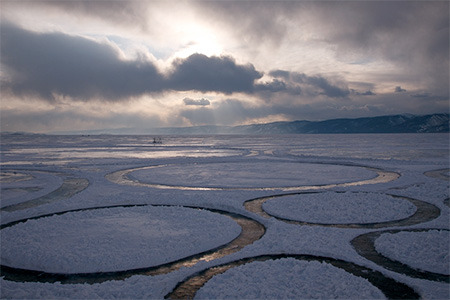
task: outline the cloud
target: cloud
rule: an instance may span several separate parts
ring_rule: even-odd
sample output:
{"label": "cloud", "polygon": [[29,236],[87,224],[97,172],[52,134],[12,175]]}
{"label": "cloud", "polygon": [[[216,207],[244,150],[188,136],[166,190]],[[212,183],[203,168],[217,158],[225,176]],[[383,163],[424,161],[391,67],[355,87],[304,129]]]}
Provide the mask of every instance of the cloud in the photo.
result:
{"label": "cloud", "polygon": [[147,22],[152,11],[147,8],[149,3],[141,1],[109,1],[107,2],[94,0],[90,1],[71,1],[35,0],[26,3],[21,1],[4,1],[5,7],[11,9],[24,9],[30,11],[34,11],[39,14],[44,13],[48,16],[54,13],[61,15],[76,15],[78,19],[82,19],[91,18],[104,21],[111,24],[124,26],[128,28],[137,27],[144,31],[149,30]]}
{"label": "cloud", "polygon": [[[298,10],[298,5],[289,3],[291,1],[283,1],[283,3],[276,1],[211,1],[201,2],[193,1],[193,4],[202,17],[220,24],[221,27],[229,27],[237,36],[253,45],[257,44],[268,43],[275,45],[280,44],[287,33],[289,20]],[[297,7],[297,9],[292,10],[290,9]]]}
{"label": "cloud", "polygon": [[47,33],[38,33],[22,29],[10,23],[3,22],[1,28],[1,63],[7,69],[8,80],[2,80],[2,87],[18,96],[34,95],[49,101],[55,101],[55,95],[81,100],[98,99],[113,101],[139,96],[150,93],[160,93],[164,91],[190,91],[215,92],[229,94],[236,92],[252,93],[254,88],[254,81],[262,76],[251,64],[239,65],[230,56],[210,57],[200,54],[194,54],[184,59],[175,59],[170,73],[164,74],[150,61],[141,56],[133,60],[123,58],[121,51],[111,43],[107,41],[100,42],[92,39],[55,32]]}
{"label": "cloud", "polygon": [[[188,120],[188,123],[194,125],[228,125],[239,124],[246,121],[261,115],[261,108],[256,106],[252,106],[245,102],[237,99],[224,99],[223,101],[215,102],[215,105],[210,107],[203,107],[196,109],[184,109],[179,112],[179,117]],[[265,110],[264,114],[268,112]]]}
{"label": "cloud", "polygon": [[[283,92],[289,92],[294,91],[283,81],[278,79],[274,79],[270,82],[266,82],[258,84],[255,85],[255,89],[259,92],[268,92],[272,93]],[[296,93],[301,94],[301,90],[299,86]]]}
{"label": "cloud", "polygon": [[360,92],[354,89],[350,89],[351,94],[357,95],[360,96],[372,96],[377,94],[375,93],[370,90],[365,91],[367,92]]}
{"label": "cloud", "polygon": [[305,76],[305,82],[312,85],[322,89],[322,93],[331,98],[344,97],[348,96],[350,92],[349,92],[348,88],[341,88],[337,86],[330,83],[326,78],[319,76]]}
{"label": "cloud", "polygon": [[396,93],[405,92],[408,90],[401,88],[401,86],[397,86],[396,85],[395,90]]}
{"label": "cloud", "polygon": [[[269,55],[277,54],[277,61],[282,61],[286,56],[292,60],[307,55],[309,51],[316,51],[308,55],[318,64],[323,64],[325,71],[334,71],[330,61],[336,65],[342,63],[347,67],[350,62],[364,62],[368,69],[377,64],[390,64],[398,70],[403,82],[413,82],[432,89],[441,94],[448,93],[449,71],[449,1],[293,1],[237,1],[232,3],[212,1],[205,4],[201,1],[196,8],[212,21],[218,22],[240,41],[239,45],[255,56],[265,53],[264,61],[270,61]],[[329,50],[333,58],[325,55],[319,58],[322,49]],[[289,45],[299,50],[280,52]],[[330,91],[330,95],[339,95],[339,91]],[[296,65],[307,64],[299,59]],[[252,51],[257,44],[257,51]]]}
{"label": "cloud", "polygon": [[183,101],[185,105],[190,106],[188,105],[201,106],[205,106],[210,105],[210,101],[209,100],[204,98],[198,99],[184,98]]}
{"label": "cloud", "polygon": [[271,76],[276,78],[271,82],[257,85],[258,91],[285,92],[294,95],[306,95],[311,96],[324,95],[331,98],[342,98],[346,97],[351,93],[347,86],[347,83],[342,81],[338,84],[333,83],[332,80],[321,75],[310,76],[303,73],[295,72],[291,72],[283,70],[274,70],[268,73]]}
{"label": "cloud", "polygon": [[410,96],[414,98],[428,98],[432,96],[432,94],[428,92],[420,92],[422,93],[411,94]]}
{"label": "cloud", "polygon": [[[283,93],[296,96],[301,95],[313,96],[322,95],[332,98],[343,98],[351,94],[344,81],[338,84],[320,75],[309,76],[303,73],[274,70],[268,74],[273,77],[270,82],[256,83],[264,74],[256,70],[252,64],[240,65],[230,56],[208,56],[196,53],[186,58],[175,59],[169,71],[163,72],[156,67],[154,63],[143,56],[133,59],[126,59],[121,51],[112,43],[106,40],[100,41],[57,32],[39,33],[22,29],[10,23],[4,22],[2,26],[1,42],[2,63],[6,68],[9,79],[2,81],[2,88],[15,95],[23,97],[33,95],[53,102],[58,96],[67,97],[78,100],[102,99],[106,101],[120,101],[124,99],[168,91],[198,91],[202,92],[263,94],[270,98],[272,94]],[[186,105],[206,105],[205,101],[196,102],[186,101]]]}
{"label": "cloud", "polygon": [[122,58],[120,51],[107,41],[101,42],[78,36],[73,36],[61,33],[37,33],[25,30],[8,23],[2,23],[1,30],[1,51],[2,55],[1,62],[6,67],[11,78],[6,82],[2,82],[2,86],[10,89],[12,93],[20,96],[35,95],[50,101],[54,99],[55,94],[85,100],[92,98],[101,98],[107,100],[114,100],[141,95],[148,92],[158,92],[162,90],[163,77],[151,62],[143,60],[126,60]]}
{"label": "cloud", "polygon": [[213,91],[228,94],[235,92],[244,92],[249,93],[253,92],[254,81],[262,77],[262,73],[255,70],[254,66],[250,64],[246,65],[237,65],[233,58],[228,56],[217,57],[217,56],[208,57],[202,54],[194,54],[185,59],[176,59],[173,64],[174,70],[169,76],[169,84],[172,89],[181,91],[194,90],[205,92]]}

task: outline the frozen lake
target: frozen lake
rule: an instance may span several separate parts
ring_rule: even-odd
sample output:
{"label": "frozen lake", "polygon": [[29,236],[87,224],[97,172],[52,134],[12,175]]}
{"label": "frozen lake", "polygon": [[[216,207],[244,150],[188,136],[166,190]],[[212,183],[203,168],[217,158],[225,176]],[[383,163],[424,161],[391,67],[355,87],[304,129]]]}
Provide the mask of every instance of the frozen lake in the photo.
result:
{"label": "frozen lake", "polygon": [[102,299],[161,299],[165,297],[230,298],[342,298],[406,298],[445,299],[449,296],[449,134],[301,135],[245,136],[159,136],[162,143],[154,143],[156,136],[83,136],[5,135],[1,136],[0,182],[1,186],[1,297],[18,299],[79,298]]}

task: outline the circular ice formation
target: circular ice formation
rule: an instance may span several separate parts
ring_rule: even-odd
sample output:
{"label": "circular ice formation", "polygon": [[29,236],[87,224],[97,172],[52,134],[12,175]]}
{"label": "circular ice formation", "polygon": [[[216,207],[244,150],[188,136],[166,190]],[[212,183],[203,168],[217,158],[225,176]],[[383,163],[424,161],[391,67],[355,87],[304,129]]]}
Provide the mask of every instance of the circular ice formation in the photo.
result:
{"label": "circular ice formation", "polygon": [[2,184],[5,183],[10,183],[24,181],[32,180],[33,178],[34,177],[30,175],[25,173],[20,173],[13,171],[0,171],[0,181]]}
{"label": "circular ice formation", "polygon": [[304,163],[280,161],[258,161],[256,162],[228,162],[157,166],[142,168],[131,172],[127,175],[131,179],[139,182],[173,186],[200,187],[246,188],[285,187],[312,185],[316,185],[335,184],[376,177],[376,173],[363,167],[310,163]]}
{"label": "circular ice formation", "polygon": [[450,233],[446,230],[432,230],[423,232],[406,231],[395,233],[384,233],[375,240],[375,249],[381,254],[391,259],[408,265],[416,269],[447,275],[450,275],[449,250],[450,241],[449,237]]}
{"label": "circular ice formation", "polygon": [[164,207],[140,206],[100,209],[72,212],[31,220],[2,229],[1,257],[2,265],[18,268],[56,273],[88,273],[126,270],[154,266],[170,262],[198,253],[215,248],[232,240],[240,234],[241,228],[230,218],[209,211],[179,207]]}
{"label": "circular ice formation", "polygon": [[52,172],[27,170],[5,170],[0,172],[1,192],[1,200],[2,208],[24,202],[41,197],[57,189],[63,184],[63,174]]}
{"label": "circular ice formation", "polygon": [[304,299],[385,299],[384,294],[366,279],[355,276],[341,269],[324,262],[310,261],[302,261],[292,258],[285,258],[276,260],[258,261],[239,266],[228,270],[222,274],[215,276],[196,292],[195,299],[296,299],[300,297]]}
{"label": "circular ice formation", "polygon": [[276,217],[297,221],[324,224],[363,224],[383,222],[404,219],[414,214],[417,208],[410,202],[404,199],[384,194],[373,193],[353,192],[338,193],[334,192],[326,192],[322,193],[309,193],[285,196],[267,201],[263,203],[263,208],[267,213]]}

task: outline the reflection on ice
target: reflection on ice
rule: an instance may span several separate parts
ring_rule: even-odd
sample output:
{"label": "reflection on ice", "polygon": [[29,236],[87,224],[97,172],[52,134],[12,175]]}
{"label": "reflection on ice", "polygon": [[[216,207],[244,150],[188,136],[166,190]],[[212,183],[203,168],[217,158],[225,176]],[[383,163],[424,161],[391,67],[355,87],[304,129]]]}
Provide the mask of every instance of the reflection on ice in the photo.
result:
{"label": "reflection on ice", "polygon": [[[185,177],[181,176],[181,181],[175,181],[168,183],[160,183],[169,178],[176,180],[177,173],[172,173],[172,177],[168,177],[162,173],[151,174],[150,178],[158,178],[159,182],[145,182],[130,174],[135,172],[152,170],[167,167],[175,167],[172,165],[160,165],[123,170],[117,171],[106,175],[106,179],[119,184],[133,186],[139,186],[163,189],[192,190],[203,191],[226,190],[253,190],[268,191],[272,190],[293,191],[297,191],[321,189],[328,189],[336,187],[346,187],[389,182],[397,179],[400,175],[397,173],[370,168],[358,167],[352,167],[362,169],[351,176],[347,173],[347,177],[339,177],[340,182],[336,183],[328,182],[337,176],[333,172],[342,172],[343,168],[353,168],[348,166],[338,165],[327,165],[333,167],[338,167],[337,171],[330,169],[332,177],[327,177],[327,169],[322,169],[315,175],[323,181],[315,182],[318,178],[306,178],[302,183],[301,178],[294,177],[296,174],[290,174],[293,181],[282,180],[283,185],[277,186],[261,186],[261,182],[267,181],[272,183],[280,173],[270,169],[270,164],[264,164],[266,171],[263,176],[255,179],[254,175],[247,178],[240,177],[233,179],[234,173],[229,171],[228,174],[220,173],[219,177],[223,178],[221,182],[221,186],[215,186],[207,182],[209,176],[219,170],[212,171],[205,168],[202,175],[195,175],[201,178],[197,185],[185,185],[190,183],[185,181]],[[321,164],[303,164],[309,166],[305,171],[304,177],[308,173],[313,174],[315,170],[310,166],[320,167],[325,166]],[[192,168],[185,165],[175,166],[181,168],[181,170],[191,172]],[[291,184],[295,182],[304,184],[287,186],[287,181]],[[247,164],[243,167],[251,169],[252,164]],[[372,172],[376,172],[376,176],[369,176]],[[231,178],[231,182],[226,180]],[[203,164],[207,166],[212,164]],[[244,185],[241,184],[243,179]],[[368,179],[364,179],[367,175]]]}
{"label": "reflection on ice", "polygon": [[67,161],[71,161],[68,159],[93,159],[104,158],[113,159],[136,158],[140,159],[153,158],[195,157],[222,157],[242,154],[242,151],[223,149],[179,149],[181,150],[163,148],[157,149],[148,149],[143,150],[137,149],[132,149],[121,147],[117,147],[115,148],[43,148],[21,149],[14,149],[9,151],[6,155],[13,156],[24,156],[33,155],[34,158],[49,159],[64,159]]}

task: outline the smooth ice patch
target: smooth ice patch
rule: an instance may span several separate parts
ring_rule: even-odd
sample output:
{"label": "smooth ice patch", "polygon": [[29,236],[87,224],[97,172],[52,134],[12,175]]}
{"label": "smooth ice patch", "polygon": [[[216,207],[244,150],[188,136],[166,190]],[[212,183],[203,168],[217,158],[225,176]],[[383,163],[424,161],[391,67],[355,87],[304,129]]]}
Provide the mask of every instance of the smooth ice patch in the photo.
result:
{"label": "smooth ice patch", "polygon": [[186,149],[176,150],[169,148],[139,149],[130,149],[126,147],[117,147],[111,148],[51,148],[15,149],[10,151],[11,155],[19,156],[30,155],[30,154],[42,159],[64,159],[68,160],[85,159],[95,159],[106,158],[111,159],[113,158],[118,159],[137,158],[141,159],[150,158],[163,158],[186,157],[219,157],[234,156],[242,154],[244,153],[241,151],[226,149]]}
{"label": "smooth ice patch", "polygon": [[36,171],[21,171],[4,171],[0,173],[1,201],[1,205],[2,207],[27,201],[43,196],[57,189],[64,182],[60,174],[54,172]]}
{"label": "smooth ice patch", "polygon": [[323,193],[303,194],[280,197],[269,200],[263,203],[263,209],[268,213],[274,216],[291,220],[325,224],[373,223],[404,219],[414,214],[417,208],[411,203],[405,199],[397,198],[385,194],[371,193],[361,193],[347,192],[343,193],[329,192]]}
{"label": "smooth ice patch", "polygon": [[308,262],[290,258],[275,260],[270,260],[263,262],[254,262],[233,268],[211,278],[196,294],[195,299],[311,299],[385,299],[384,294],[367,280],[353,275],[329,264],[314,261]]}
{"label": "smooth ice patch", "polygon": [[232,240],[240,234],[241,228],[230,218],[209,211],[178,207],[159,207],[145,206],[138,207],[101,209],[68,213],[27,221],[2,230],[1,256],[2,264],[12,267],[58,273],[82,273],[116,271],[155,266],[176,260],[217,247]]}
{"label": "smooth ice patch", "polygon": [[253,188],[276,187],[287,187],[309,185],[319,185],[349,182],[363,179],[367,179],[375,177],[376,173],[361,167],[325,164],[272,161],[266,162],[257,161],[255,162],[232,162],[166,165],[138,170],[131,172],[128,176],[132,179],[142,182],[175,186],[200,187]]}
{"label": "smooth ice patch", "polygon": [[431,230],[426,232],[411,232],[385,233],[375,240],[375,247],[378,252],[389,258],[403,263],[417,269],[448,275],[450,274],[450,262],[449,258],[450,232],[446,230]]}

